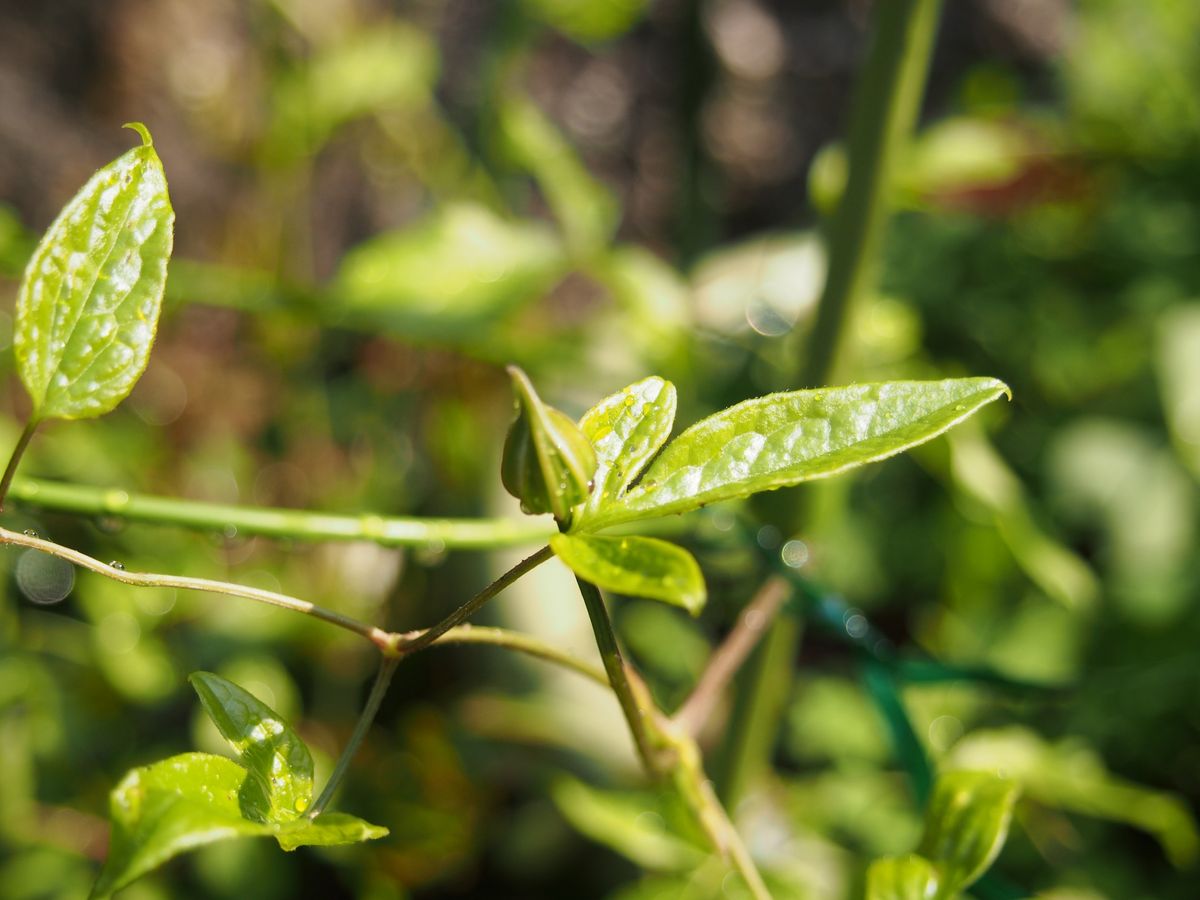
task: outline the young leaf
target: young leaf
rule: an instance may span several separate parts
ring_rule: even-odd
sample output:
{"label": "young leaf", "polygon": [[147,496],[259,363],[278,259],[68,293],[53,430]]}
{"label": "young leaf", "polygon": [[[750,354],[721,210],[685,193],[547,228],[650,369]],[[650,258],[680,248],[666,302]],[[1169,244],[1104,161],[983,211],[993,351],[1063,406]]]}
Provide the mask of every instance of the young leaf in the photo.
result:
{"label": "young leaf", "polygon": [[103,900],[178,854],[199,846],[234,837],[273,836],[285,851],[304,845],[335,845],[362,841],[385,836],[388,830],[344,814],[329,813],[314,820],[302,819],[278,823],[262,822],[246,817],[241,800],[245,783],[252,780],[249,771],[227,758],[203,753],[187,753],[130,771],[110,795],[112,830],[108,857],[92,891],[92,900]]}
{"label": "young leaf", "polygon": [[162,166],[144,126],[132,123],[144,142],[97,172],[63,210],[45,234],[29,262],[17,300],[14,342],[20,376],[33,401],[32,421],[54,418],[79,419],[107,413],[126,397],[146,367],[157,326],[173,238],[173,216]]}
{"label": "young leaf", "polygon": [[676,410],[676,390],[671,383],[655,376],[639,381],[608,397],[584,414],[579,423],[580,428],[592,445],[597,459],[597,468],[593,477],[594,489],[582,509],[578,512],[576,525],[617,500],[669,437]]}
{"label": "young leaf", "polygon": [[709,503],[738,498],[837,474],[896,454],[939,435],[1009,390],[1002,382],[991,378],[969,378],[927,382],[893,382],[776,394],[745,401],[697,423],[671,442],[647,470],[640,483],[590,518],[589,530],[629,521],[689,511]]}
{"label": "young leaf", "polygon": [[508,371],[512,379],[519,412],[508,433],[503,451],[501,477],[506,490],[521,501],[522,509],[531,514],[551,512],[559,523],[569,522],[572,508],[583,502],[589,495],[596,466],[596,457],[591,444],[573,421],[560,411],[543,403],[525,373],[515,366],[509,366]]}
{"label": "young leaf", "polygon": [[942,774],[938,779],[926,813],[926,827],[918,852],[934,861],[940,875],[939,897],[951,897],[973,883],[991,864],[1004,844],[1017,795],[1017,786],[1010,780],[985,772],[959,771]]}
{"label": "young leaf", "polygon": [[110,806],[112,825],[109,854],[91,895],[95,899],[105,898],[180,853],[199,846],[232,837],[270,834],[270,826],[244,818],[239,805],[239,794],[248,771],[227,758],[203,753],[187,753],[130,771],[111,793]]}
{"label": "young leaf", "polygon": [[682,607],[695,616],[700,612],[706,602],[706,588],[699,566],[690,553],[674,544],[654,538],[636,536],[616,537],[582,534],[559,534],[550,538],[550,544],[555,553],[576,575],[602,588],[620,593],[660,600]]}
{"label": "young leaf", "polygon": [[933,864],[923,857],[911,854],[903,857],[884,858],[874,861],[868,869],[867,878],[866,900],[934,900],[938,895],[938,873]]}
{"label": "young leaf", "polygon": [[287,822],[298,818],[311,805],[313,789],[313,762],[308,748],[280,716],[244,689],[211,673],[195,671],[189,678],[207,714],[251,773],[242,789],[240,799],[247,815],[262,822]]}

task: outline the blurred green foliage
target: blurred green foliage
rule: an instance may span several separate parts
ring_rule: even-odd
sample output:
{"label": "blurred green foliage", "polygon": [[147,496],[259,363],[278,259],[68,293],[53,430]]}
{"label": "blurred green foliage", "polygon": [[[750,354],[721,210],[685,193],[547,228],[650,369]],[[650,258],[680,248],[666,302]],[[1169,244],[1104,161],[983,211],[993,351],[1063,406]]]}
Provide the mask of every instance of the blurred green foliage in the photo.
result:
{"label": "blurred green foliage", "polygon": [[[517,513],[496,477],[511,403],[503,362],[524,365],[552,403],[575,415],[618,387],[656,372],[680,385],[682,423],[767,390],[796,389],[797,353],[825,273],[819,223],[842,189],[836,147],[846,83],[861,57],[863,31],[846,5],[714,0],[706,4],[547,0],[412,5],[395,14],[365,1],[262,0],[239,7],[118,3],[105,29],[83,34],[30,16],[0,41],[95,50],[58,54],[104,75],[95,96],[78,97],[32,62],[24,70],[69,139],[47,131],[38,155],[21,155],[12,105],[0,130],[0,292],[11,299],[34,240],[80,178],[112,156],[102,142],[124,118],[148,120],[180,219],[163,323],[148,372],[128,401],[101,423],[56,423],[35,441],[22,472],[120,490],[354,513],[476,516]],[[902,210],[888,230],[879,293],[855,327],[861,381],[989,373],[1011,384],[1015,398],[973,428],[853,479],[805,488],[816,513],[812,534],[780,534],[745,508],[716,507],[668,524],[701,562],[710,601],[699,621],[647,601],[619,599],[615,614],[627,646],[667,708],[685,697],[707,655],[768,571],[791,571],[807,630],[772,779],[735,811],[777,897],[861,897],[868,862],[914,848],[935,771],[1002,767],[1022,788],[1009,842],[974,896],[1188,900],[1195,895],[1200,761],[1197,478],[1200,473],[1200,54],[1200,6],[1174,0],[1082,0],[1078,3],[947,5],[930,102],[900,182]],[[129,887],[128,900],[314,895],[382,900],[453,897],[713,898],[724,877],[671,799],[636,784],[629,745],[612,701],[571,674],[468,646],[407,660],[347,783],[341,805],[392,831],[375,845],[283,854],[255,841],[212,846]],[[319,785],[348,734],[373,662],[368,649],[315,621],[235,601],[128,588],[80,572],[66,600],[44,606],[18,550],[0,553],[0,892],[17,900],[83,895],[107,849],[106,797],[126,770],[192,748],[221,753],[219,738],[197,713],[185,673],[206,668],[249,688],[289,720],[312,751]],[[278,541],[76,517],[15,504],[5,522],[139,569],[219,577],[290,592],[397,629],[431,624],[505,567],[501,555]],[[523,582],[484,615],[589,654],[590,636],[566,575],[553,569]],[[14,444],[24,413],[10,352],[0,442]]]}

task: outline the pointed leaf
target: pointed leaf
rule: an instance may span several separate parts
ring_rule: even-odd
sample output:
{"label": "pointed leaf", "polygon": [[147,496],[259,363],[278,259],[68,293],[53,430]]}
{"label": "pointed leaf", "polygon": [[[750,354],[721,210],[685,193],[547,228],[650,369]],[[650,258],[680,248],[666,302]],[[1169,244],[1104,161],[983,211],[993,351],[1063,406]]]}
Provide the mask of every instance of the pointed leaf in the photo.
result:
{"label": "pointed leaf", "polygon": [[297,818],[311,805],[313,788],[313,761],[308,748],[280,716],[244,689],[212,673],[194,672],[189,677],[208,715],[248,769],[251,775],[242,789],[242,806],[250,817],[266,822],[286,822]]}
{"label": "pointed leaf", "polygon": [[501,475],[505,488],[521,501],[522,509],[531,514],[551,512],[559,523],[570,522],[572,508],[586,500],[592,488],[592,480],[596,467],[595,451],[576,423],[559,410],[543,403],[526,374],[516,366],[508,366],[517,400],[517,417],[510,429],[504,446]]}
{"label": "pointed leaf", "polygon": [[383,837],[389,833],[387,828],[369,823],[355,816],[342,813],[327,812],[314,819],[305,818],[290,822],[271,825],[273,834],[283,850],[290,851],[302,846],[332,846],[366,841]]}
{"label": "pointed leaf", "polygon": [[145,369],[156,331],[173,239],[173,215],[162,166],[144,126],[132,124],[145,142],[97,172],[67,205],[43,237],[28,265],[17,300],[14,342],[20,376],[33,401],[33,419],[89,417],[107,413],[125,398]]}
{"label": "pointed leaf", "polygon": [[585,534],[559,534],[550,538],[550,544],[556,555],[579,577],[604,589],[630,595],[660,600],[685,608],[694,616],[700,612],[706,602],[706,588],[699,566],[691,554],[679,546],[654,538],[636,536],[616,537]]}
{"label": "pointed leaf", "polygon": [[606,398],[586,413],[580,421],[580,428],[596,450],[597,466],[593,478],[595,488],[577,517],[578,523],[618,500],[668,438],[674,421],[677,400],[674,385],[656,376],[639,381]]}
{"label": "pointed leaf", "polygon": [[991,378],[971,378],[926,382],[893,382],[776,394],[745,401],[697,423],[671,442],[647,470],[640,483],[589,521],[589,530],[628,521],[685,512],[716,501],[739,498],[832,475],[891,456],[937,436],[1009,390],[1002,382]]}
{"label": "pointed leaf", "polygon": [[190,849],[234,837],[273,836],[285,851],[304,845],[330,845],[356,842],[385,836],[388,830],[345,814],[327,813],[314,820],[302,819],[279,823],[267,823],[248,818],[241,799],[247,782],[252,780],[248,771],[230,759],[203,753],[187,753],[131,770],[110,795],[112,830],[109,854],[90,897],[102,900],[174,857]]}
{"label": "pointed leaf", "polygon": [[940,874],[940,897],[950,897],[971,885],[990,866],[1005,842],[1017,795],[1017,786],[1013,781],[985,772],[959,771],[942,774],[938,779],[926,813],[926,827],[918,852],[934,861]]}
{"label": "pointed leaf", "polygon": [[248,771],[225,757],[200,753],[187,753],[130,771],[112,792],[110,802],[112,830],[108,857],[92,892],[92,898],[105,898],[173,857],[189,849],[233,837],[270,834],[271,826],[246,819],[239,806],[239,794]]}
{"label": "pointed leaf", "polygon": [[911,854],[903,857],[884,858],[874,861],[868,869],[867,878],[866,900],[931,900],[938,896],[938,873],[932,863],[922,857]]}

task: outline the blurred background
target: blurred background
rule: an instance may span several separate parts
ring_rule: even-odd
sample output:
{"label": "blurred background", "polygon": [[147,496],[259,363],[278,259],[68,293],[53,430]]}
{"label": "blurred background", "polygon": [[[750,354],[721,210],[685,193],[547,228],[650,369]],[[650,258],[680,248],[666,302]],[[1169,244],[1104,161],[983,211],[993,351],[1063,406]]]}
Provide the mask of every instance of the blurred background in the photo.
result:
{"label": "blurred background", "polygon": [[[98,423],[54,423],[35,438],[21,474],[120,491],[348,513],[469,517],[519,514],[498,486],[499,449],[513,408],[504,363],[525,366],[548,400],[576,415],[610,392],[653,372],[677,383],[680,426],[746,397],[794,387],[826,264],[820,226],[845,182],[844,132],[872,12],[868,0],[241,0],[0,1],[0,344],[11,345],[11,310],[25,261],[38,237],[86,178],[137,140],[120,123],[145,121],[165,165],[178,222],[163,322],[149,369],[130,399]],[[1001,767],[1024,783],[1017,825],[982,897],[1194,898],[1200,782],[1200,554],[1195,553],[1200,437],[1200,5],[1182,0],[962,0],[945,5],[918,136],[904,156],[876,294],[854,327],[857,380],[991,374],[1011,384],[1015,398],[922,450],[808,491],[818,511],[810,534],[784,534],[763,509],[720,507],[669,525],[702,562],[712,599],[699,621],[650,603],[614,600],[621,636],[667,709],[686,695],[709,651],[768,572],[781,564],[803,581],[807,625],[771,777],[740,805],[737,818],[779,897],[854,898],[871,858],[914,848],[927,766]],[[216,845],[174,862],[127,890],[126,898],[611,898],[719,897],[702,875],[703,844],[671,797],[641,785],[615,702],[572,676],[483,647],[431,650],[404,663],[338,805],[392,830],[381,843],[285,856],[263,841]],[[107,792],[130,767],[191,749],[221,750],[184,678],[206,668],[244,685],[296,724],[326,770],[349,734],[375,655],[359,641],[301,617],[235,600],[130,588],[0,552],[0,895],[16,900],[84,896],[106,847]],[[396,629],[436,622],[520,554],[283,541],[72,515],[14,501],[5,522],[136,569],[221,578],[289,592]],[[576,590],[553,562],[484,611],[483,621],[531,630],[582,655],[595,654]],[[15,444],[28,404],[7,351],[1,357],[0,446]]]}

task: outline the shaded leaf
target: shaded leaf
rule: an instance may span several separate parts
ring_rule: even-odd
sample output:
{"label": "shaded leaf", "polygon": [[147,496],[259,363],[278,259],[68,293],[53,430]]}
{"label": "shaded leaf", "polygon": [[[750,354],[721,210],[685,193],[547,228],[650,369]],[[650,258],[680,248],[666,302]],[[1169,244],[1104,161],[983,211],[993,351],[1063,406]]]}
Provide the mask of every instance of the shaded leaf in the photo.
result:
{"label": "shaded leaf", "polygon": [[344,814],[326,814],[314,821],[303,819],[280,823],[259,822],[244,817],[239,797],[250,775],[245,768],[224,757],[201,753],[187,753],[130,771],[113,791],[110,800],[112,831],[109,854],[90,896],[96,900],[103,900],[148,872],[187,850],[230,838],[250,836],[273,836],[285,851],[304,845],[337,845],[386,836],[388,830]]}
{"label": "shaded leaf", "polygon": [[501,477],[507,491],[521,501],[522,510],[532,515],[551,511],[558,522],[570,522],[571,510],[588,497],[597,463],[592,445],[574,422],[562,412],[542,402],[525,373],[515,366],[508,366],[517,400],[517,417],[508,432],[503,451]]}
{"label": "shaded leaf", "polygon": [[705,584],[699,566],[690,553],[676,545],[659,539],[637,536],[618,537],[584,534],[559,534],[550,538],[550,544],[556,555],[579,577],[604,589],[624,594],[659,600],[685,608],[694,616],[703,609],[706,598]]}
{"label": "shaded leaf", "polygon": [[173,213],[162,166],[146,129],[137,123],[129,125],[141,135],[144,143],[96,172],[47,230],[28,264],[17,300],[14,342],[20,376],[33,401],[32,419],[93,417],[110,411],[127,396],[146,367],[156,331],[173,241]]}
{"label": "shaded leaf", "polygon": [[909,854],[903,857],[893,857],[876,860],[868,868],[867,879],[866,900],[931,900],[938,896],[938,871],[930,861],[918,855]]}
{"label": "shaded leaf", "polygon": [[243,811],[252,818],[267,822],[285,822],[298,818],[311,804],[313,789],[313,761],[307,746],[276,713],[244,689],[212,673],[196,672],[188,676],[208,715],[251,773],[239,796]]}
{"label": "shaded leaf", "polygon": [[677,400],[674,386],[656,375],[628,386],[603,400],[583,415],[580,421],[580,428],[595,450],[597,465],[593,478],[594,490],[577,516],[576,527],[594,513],[618,500],[668,438],[674,421]]}
{"label": "shaded leaf", "polygon": [[940,774],[926,811],[926,827],[919,849],[920,853],[934,861],[940,875],[939,897],[949,897],[971,885],[990,866],[1005,842],[1018,791],[1015,782],[986,772],[956,771]]}
{"label": "shaded leaf", "polygon": [[993,378],[969,378],[927,382],[893,382],[776,394],[745,401],[697,423],[671,442],[649,468],[639,484],[590,520],[590,528],[693,510],[709,503],[736,498],[833,475],[889,457],[935,437],[1008,391],[1003,383]]}

